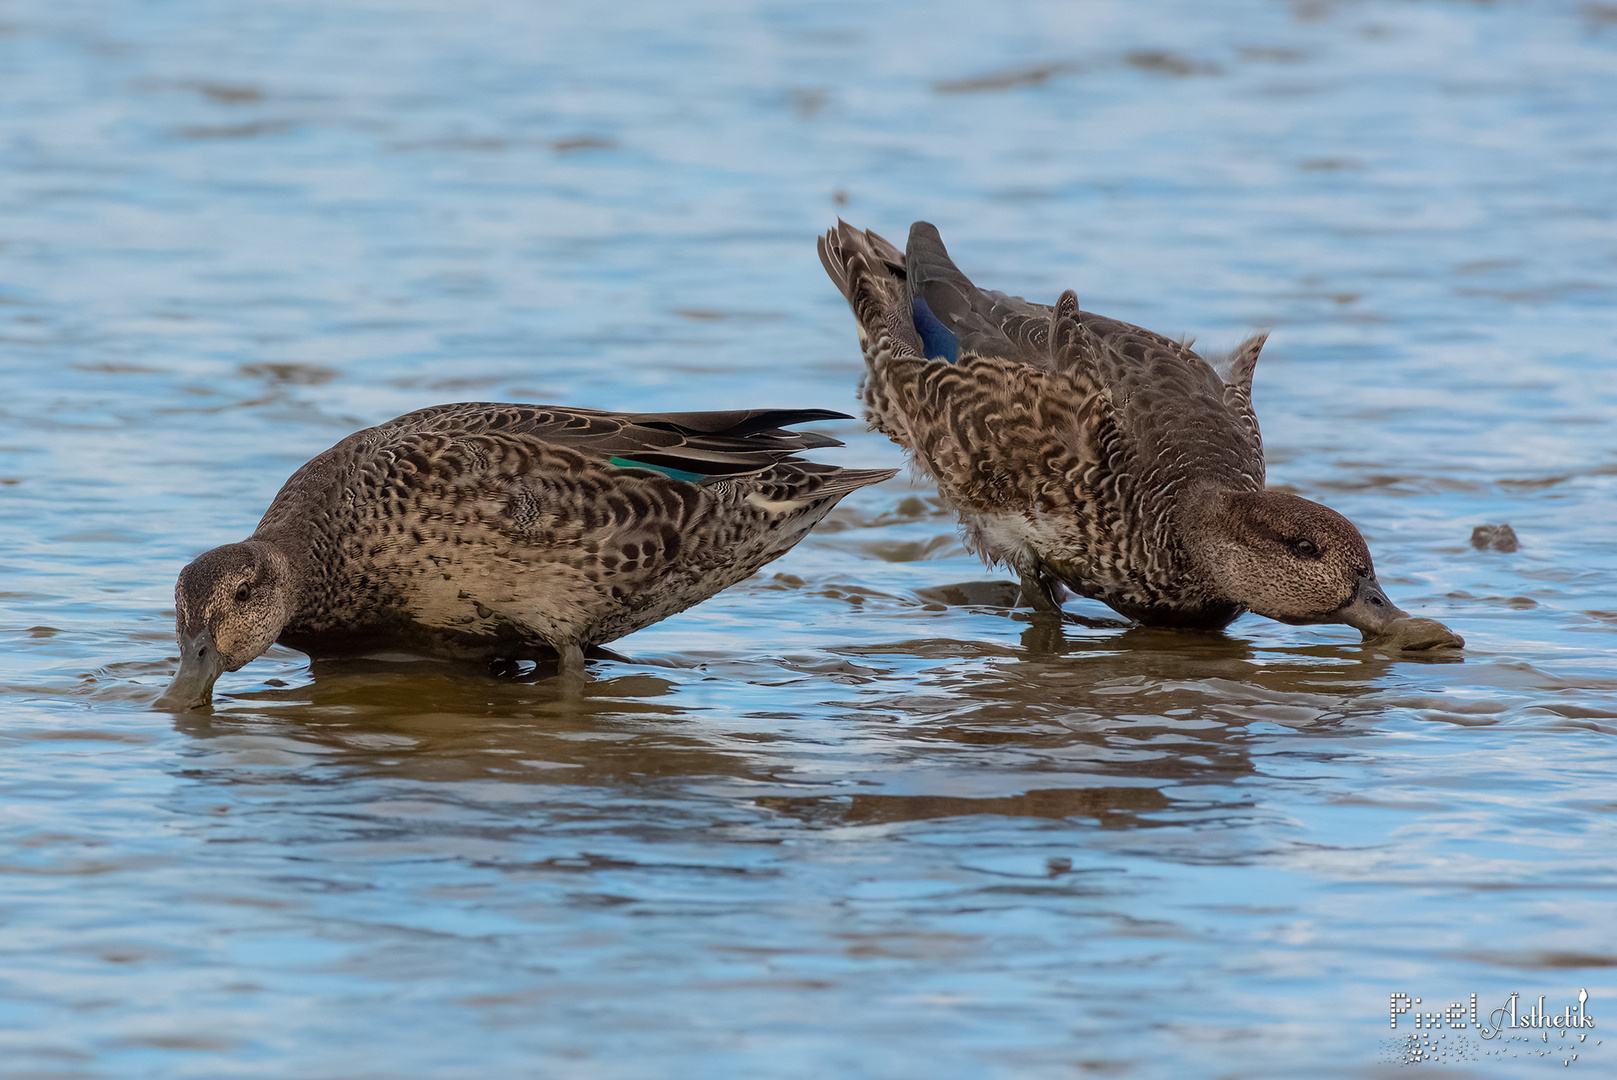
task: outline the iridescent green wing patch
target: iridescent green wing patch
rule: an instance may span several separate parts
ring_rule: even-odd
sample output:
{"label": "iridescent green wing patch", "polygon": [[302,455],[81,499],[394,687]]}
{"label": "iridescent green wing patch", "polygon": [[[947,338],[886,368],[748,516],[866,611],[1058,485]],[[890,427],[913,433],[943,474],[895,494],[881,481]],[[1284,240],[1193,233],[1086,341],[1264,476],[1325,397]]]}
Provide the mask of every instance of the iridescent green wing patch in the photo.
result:
{"label": "iridescent green wing patch", "polygon": [[636,461],[616,456],[609,458],[609,463],[620,468],[632,468],[649,470],[661,473],[673,479],[693,483],[699,483],[708,478],[705,474],[678,469],[669,466]]}

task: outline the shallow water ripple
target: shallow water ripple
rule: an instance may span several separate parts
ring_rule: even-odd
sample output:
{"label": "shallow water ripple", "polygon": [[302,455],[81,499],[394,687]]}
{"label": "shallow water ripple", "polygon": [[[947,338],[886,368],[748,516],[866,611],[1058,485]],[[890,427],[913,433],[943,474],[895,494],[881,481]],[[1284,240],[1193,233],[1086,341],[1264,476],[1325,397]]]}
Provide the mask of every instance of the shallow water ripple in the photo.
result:
{"label": "shallow water ripple", "polygon": [[[1385,1076],[1410,1066],[1409,1024],[1387,1028],[1389,998],[1572,1001],[1583,987],[1599,1027],[1584,1043],[1470,1043],[1445,1076],[1610,1071],[1617,796],[1617,557],[1611,181],[1617,28],[1606,6],[1298,2],[921,4],[423,4],[99,5],[13,4],[0,28],[0,574],[0,1078],[766,1077]],[[1087,307],[1220,348],[1272,327],[1256,388],[1272,483],[1333,505],[1363,528],[1390,596],[1466,636],[1464,657],[1380,656],[1345,629],[1239,620],[1225,636],[1041,626],[1013,608],[1016,585],[966,552],[931,488],[903,477],[850,498],[797,551],[709,603],[627,639],[580,697],[535,678],[397,658],[315,662],[284,648],[221,680],[214,710],[176,718],[147,709],[173,670],[172,580],[196,552],[245,535],[291,470],[353,429],[441,400],[533,400],[640,411],[801,404],[852,410],[859,366],[852,325],[813,256],[813,238],[839,215],[893,237],[924,216],[978,281],[1043,300],[1072,285]],[[897,464],[896,448],[852,419],[822,426],[849,446],[823,458],[865,468]],[[1472,548],[1473,527],[1506,522],[1521,540],[1515,553]]]}

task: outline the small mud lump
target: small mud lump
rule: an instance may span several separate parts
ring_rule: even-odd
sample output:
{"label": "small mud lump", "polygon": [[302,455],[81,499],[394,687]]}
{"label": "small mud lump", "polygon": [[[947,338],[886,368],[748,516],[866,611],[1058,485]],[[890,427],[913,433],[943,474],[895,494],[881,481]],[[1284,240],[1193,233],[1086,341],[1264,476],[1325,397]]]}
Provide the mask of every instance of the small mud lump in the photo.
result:
{"label": "small mud lump", "polygon": [[1503,552],[1514,552],[1518,550],[1518,538],[1509,523],[1499,525],[1479,525],[1474,528],[1470,540],[1472,546],[1479,550],[1491,550]]}

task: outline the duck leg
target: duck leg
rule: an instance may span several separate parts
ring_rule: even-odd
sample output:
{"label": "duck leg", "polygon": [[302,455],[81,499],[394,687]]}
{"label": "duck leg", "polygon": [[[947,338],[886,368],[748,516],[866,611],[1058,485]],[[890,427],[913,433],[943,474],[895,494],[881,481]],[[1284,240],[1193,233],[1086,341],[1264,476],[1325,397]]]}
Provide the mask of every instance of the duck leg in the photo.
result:
{"label": "duck leg", "polygon": [[559,674],[565,678],[581,682],[587,680],[587,674],[584,655],[582,648],[575,644],[569,644],[558,648],[559,664]]}
{"label": "duck leg", "polygon": [[1066,590],[1062,584],[1049,576],[1035,572],[1021,574],[1021,602],[1033,607],[1036,616],[1053,615],[1063,623],[1097,629],[1125,629],[1133,624],[1123,620],[1082,616],[1064,610],[1061,601]]}
{"label": "duck leg", "polygon": [[1126,620],[1101,617],[1090,617],[1062,611],[1061,616],[1064,623],[1094,629],[1127,629],[1136,624]]}
{"label": "duck leg", "polygon": [[1061,605],[1063,587],[1053,579],[1036,571],[1022,572],[1020,579],[1021,591],[1017,606],[1026,605],[1032,607],[1036,614],[1062,616],[1064,615]]}

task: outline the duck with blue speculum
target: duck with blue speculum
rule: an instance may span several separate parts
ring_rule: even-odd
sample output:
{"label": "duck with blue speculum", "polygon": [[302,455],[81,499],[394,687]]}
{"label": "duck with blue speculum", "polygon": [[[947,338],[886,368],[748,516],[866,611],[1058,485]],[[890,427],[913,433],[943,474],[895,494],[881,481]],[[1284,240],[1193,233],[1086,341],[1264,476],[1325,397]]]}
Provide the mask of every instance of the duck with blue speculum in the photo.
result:
{"label": "duck with blue speculum", "polygon": [[582,675],[586,652],[703,601],[791,549],[845,494],[893,476],[896,470],[852,470],[802,459],[800,452],[842,444],[826,435],[786,430],[789,426],[848,417],[818,409],[639,414],[523,404],[461,403],[422,409],[352,435],[302,466],[285,484],[249,539],[206,551],[181,571],[175,590],[180,669],[157,705],[181,710],[209,703],[214,682],[280,643],[318,657],[398,650],[451,659],[558,661],[563,674]]}
{"label": "duck with blue speculum", "polygon": [[1186,343],[1083,310],[1070,289],[1052,307],[976,287],[952,262],[934,225],[916,222],[903,252],[878,235],[841,223],[818,241],[822,264],[853,310],[867,367],[860,389],[869,422],[909,451],[959,516],[968,545],[989,561],[1009,565],[1021,578],[1023,596],[1036,610],[1083,622],[1060,609],[1064,587],[1146,625],[1219,630],[1248,610],[1289,624],[1346,623],[1380,646],[1410,650],[1463,647],[1463,639],[1438,621],[1410,616],[1386,598],[1361,533],[1338,512],[1298,496],[1266,490],[1262,442],[1251,398],[1252,376],[1265,335],[1250,338],[1234,351],[1224,378]]}

